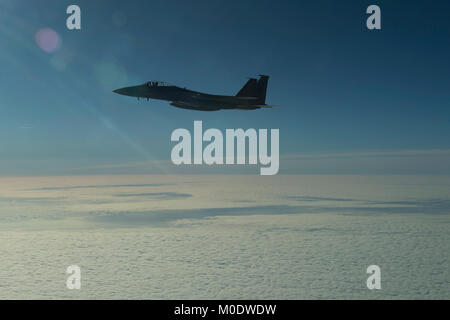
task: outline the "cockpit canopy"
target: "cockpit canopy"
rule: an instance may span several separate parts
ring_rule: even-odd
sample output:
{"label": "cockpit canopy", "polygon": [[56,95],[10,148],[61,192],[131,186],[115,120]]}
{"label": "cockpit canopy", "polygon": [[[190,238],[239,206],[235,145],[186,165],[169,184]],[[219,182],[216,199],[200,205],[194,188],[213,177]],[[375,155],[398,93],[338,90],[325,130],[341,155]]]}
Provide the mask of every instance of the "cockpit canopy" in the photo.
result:
{"label": "cockpit canopy", "polygon": [[149,81],[145,84],[149,87],[154,87],[169,86],[173,86],[173,85],[166,82],[164,82],[155,80],[153,81]]}

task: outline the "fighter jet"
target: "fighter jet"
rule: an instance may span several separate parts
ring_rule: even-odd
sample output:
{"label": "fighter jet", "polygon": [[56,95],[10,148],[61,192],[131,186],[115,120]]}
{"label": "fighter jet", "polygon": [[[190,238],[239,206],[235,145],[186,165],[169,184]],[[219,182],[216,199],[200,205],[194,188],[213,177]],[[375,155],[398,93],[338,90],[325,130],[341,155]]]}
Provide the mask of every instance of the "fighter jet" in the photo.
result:
{"label": "fighter jet", "polygon": [[184,109],[207,111],[215,111],[223,109],[228,109],[251,110],[263,108],[271,108],[275,106],[265,104],[266,93],[269,76],[264,75],[260,75],[259,79],[250,78],[247,82],[235,96],[217,95],[204,93],[190,90],[159,81],[150,81],[141,85],[122,88],[114,90],[113,92],[123,95],[140,98],[150,99],[154,99],[170,101],[172,106]]}

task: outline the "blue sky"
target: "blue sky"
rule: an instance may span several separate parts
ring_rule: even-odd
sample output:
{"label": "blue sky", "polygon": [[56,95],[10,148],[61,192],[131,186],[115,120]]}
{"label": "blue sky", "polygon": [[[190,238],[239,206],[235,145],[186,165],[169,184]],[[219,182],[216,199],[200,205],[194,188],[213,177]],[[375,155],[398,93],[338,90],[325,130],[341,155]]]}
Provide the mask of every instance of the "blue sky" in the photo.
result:
{"label": "blue sky", "polygon": [[[192,129],[193,120],[203,120],[204,128],[280,128],[280,155],[292,159],[280,165],[280,172],[325,173],[398,172],[405,173],[402,167],[409,167],[408,173],[449,173],[450,117],[450,26],[448,2],[404,1],[198,1],[46,1],[0,0],[0,169],[0,175],[32,175],[88,173],[104,173],[94,168],[111,165],[110,173],[121,173],[113,167],[128,163],[170,161],[170,133],[180,127]],[[236,94],[248,78],[260,73],[270,75],[267,103],[282,106],[278,109],[248,112],[228,111],[204,113],[174,108],[161,101],[141,101],[112,94],[113,89],[157,79],[195,90],[221,94]],[[345,158],[353,158],[341,169],[333,159],[312,170],[301,161],[293,161],[291,156],[302,154],[346,154]],[[41,50],[35,42],[35,35],[41,28],[51,28],[57,32],[61,40],[60,49],[50,53]],[[382,30],[370,31],[365,28],[366,9],[369,4],[379,4],[382,14]],[[82,31],[71,31],[66,28],[66,7],[71,4],[80,5],[82,14]],[[403,159],[394,165],[388,161],[373,167],[367,166],[364,158],[354,156],[369,153],[393,154]],[[133,171],[170,172],[173,167],[141,166]],[[426,159],[409,156],[413,155],[424,154]]]}

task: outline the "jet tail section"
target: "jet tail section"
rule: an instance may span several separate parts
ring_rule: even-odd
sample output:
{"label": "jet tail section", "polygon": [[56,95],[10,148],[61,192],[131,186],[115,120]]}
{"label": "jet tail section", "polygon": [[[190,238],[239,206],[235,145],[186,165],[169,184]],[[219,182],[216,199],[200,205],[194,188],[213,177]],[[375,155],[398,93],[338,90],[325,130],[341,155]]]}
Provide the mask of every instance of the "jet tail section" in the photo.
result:
{"label": "jet tail section", "polygon": [[257,79],[251,78],[247,81],[247,82],[241,89],[236,96],[239,97],[256,97],[258,96],[257,85]]}
{"label": "jet tail section", "polygon": [[265,102],[267,87],[269,76],[264,75],[260,75],[259,79],[250,78],[247,82],[241,89],[236,96],[239,97],[254,97],[258,98],[257,101],[258,104],[265,104]]}
{"label": "jet tail section", "polygon": [[257,83],[258,97],[258,102],[262,104],[265,104],[266,94],[269,76],[265,75],[260,75],[260,77]]}

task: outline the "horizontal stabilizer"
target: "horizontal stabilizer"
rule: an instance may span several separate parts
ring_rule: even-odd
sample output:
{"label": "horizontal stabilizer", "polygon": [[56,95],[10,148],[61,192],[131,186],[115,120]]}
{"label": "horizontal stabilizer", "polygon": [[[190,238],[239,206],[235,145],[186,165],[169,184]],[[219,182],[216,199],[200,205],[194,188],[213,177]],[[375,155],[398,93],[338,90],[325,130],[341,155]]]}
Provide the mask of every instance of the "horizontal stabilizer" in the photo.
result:
{"label": "horizontal stabilizer", "polygon": [[280,106],[273,105],[269,105],[263,104],[265,105],[257,105],[257,107],[264,108],[279,108]]}

